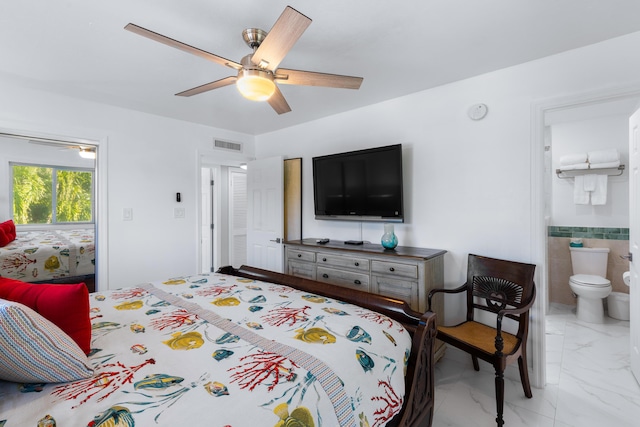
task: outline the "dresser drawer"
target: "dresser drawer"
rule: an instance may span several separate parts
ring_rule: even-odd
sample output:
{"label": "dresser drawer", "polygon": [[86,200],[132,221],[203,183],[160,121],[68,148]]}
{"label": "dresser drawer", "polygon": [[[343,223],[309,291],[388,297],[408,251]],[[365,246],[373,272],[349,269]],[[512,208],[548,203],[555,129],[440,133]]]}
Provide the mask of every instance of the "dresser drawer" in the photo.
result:
{"label": "dresser drawer", "polygon": [[346,268],[364,272],[369,273],[370,260],[363,258],[356,258],[348,256],[340,256],[328,255],[319,253],[317,257],[317,262],[318,266],[328,266],[342,268]]}
{"label": "dresser drawer", "polygon": [[365,291],[369,291],[369,286],[370,278],[368,274],[349,271],[340,270],[332,268],[317,266],[316,280],[322,282],[328,283],[360,290]]}
{"label": "dresser drawer", "polygon": [[287,249],[287,258],[291,260],[297,260],[311,262],[315,262],[316,258],[316,253],[308,251],[292,249]]}
{"label": "dresser drawer", "polygon": [[421,312],[426,311],[426,307],[424,307],[419,298],[418,282],[396,278],[391,278],[387,276],[372,276],[372,291],[378,294],[406,301],[412,309]]}
{"label": "dresser drawer", "polygon": [[287,267],[287,274],[295,276],[309,279],[314,280],[316,279],[316,265],[313,263],[304,262],[300,262],[293,260],[289,260]]}
{"label": "dresser drawer", "polygon": [[387,276],[408,278],[417,279],[418,277],[418,270],[417,265],[397,263],[395,262],[389,262],[373,260],[371,266],[372,274],[382,274]]}

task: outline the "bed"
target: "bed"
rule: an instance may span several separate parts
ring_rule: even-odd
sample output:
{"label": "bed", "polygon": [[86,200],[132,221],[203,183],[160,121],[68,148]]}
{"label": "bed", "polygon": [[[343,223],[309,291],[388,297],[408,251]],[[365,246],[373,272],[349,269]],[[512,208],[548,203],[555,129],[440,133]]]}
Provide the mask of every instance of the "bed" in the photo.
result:
{"label": "bed", "polygon": [[238,270],[227,266],[215,273],[174,278],[129,288],[90,294],[91,344],[88,361],[93,372],[90,376],[70,382],[32,383],[0,382],[0,426],[161,426],[177,425],[235,427],[249,426],[304,427],[318,426],[405,427],[431,426],[434,405],[433,346],[436,332],[434,313],[414,313],[405,302],[242,265]]}
{"label": "bed", "polygon": [[88,277],[93,277],[95,270],[95,246],[93,229],[56,229],[58,230],[21,231],[16,233],[16,239],[0,249],[0,277],[7,277],[29,282],[81,281]]}

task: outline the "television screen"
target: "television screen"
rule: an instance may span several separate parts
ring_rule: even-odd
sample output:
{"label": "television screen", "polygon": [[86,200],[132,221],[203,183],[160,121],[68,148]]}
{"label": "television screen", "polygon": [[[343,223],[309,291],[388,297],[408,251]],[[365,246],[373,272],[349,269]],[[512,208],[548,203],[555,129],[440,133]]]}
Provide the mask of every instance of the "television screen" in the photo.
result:
{"label": "television screen", "polygon": [[313,175],[315,215],[316,219],[350,220],[392,222],[403,222],[403,188],[402,165],[402,144],[388,146],[317,157],[313,157]]}

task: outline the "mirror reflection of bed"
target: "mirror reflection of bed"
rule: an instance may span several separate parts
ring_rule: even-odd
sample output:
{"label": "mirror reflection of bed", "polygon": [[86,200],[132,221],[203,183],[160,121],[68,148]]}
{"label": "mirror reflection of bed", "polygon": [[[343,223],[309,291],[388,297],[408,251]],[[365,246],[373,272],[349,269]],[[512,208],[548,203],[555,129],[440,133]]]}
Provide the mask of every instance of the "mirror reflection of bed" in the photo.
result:
{"label": "mirror reflection of bed", "polygon": [[[97,160],[85,152],[97,152],[94,146],[74,141],[64,141],[35,135],[0,133],[0,143],[2,150],[0,157],[0,172],[2,176],[11,177],[15,167],[43,167],[52,171],[52,194],[55,194],[57,171],[72,171],[91,176],[90,188],[88,192],[91,200],[84,202],[86,206],[90,204],[90,212],[84,214],[80,220],[70,222],[64,218],[55,218],[56,197],[52,197],[51,206],[38,205],[37,209],[41,210],[39,218],[45,218],[48,211],[50,219],[41,219],[34,223],[28,224],[36,215],[22,210],[22,214],[14,212],[23,204],[14,203],[13,185],[5,185],[0,187],[0,223],[10,220],[16,224],[16,239],[0,249],[0,277],[7,277],[32,283],[56,283],[63,284],[84,282],[92,293],[96,288],[96,252],[95,248],[97,203],[95,193],[97,174],[95,174]],[[21,197],[34,198],[38,191],[24,191]]]}

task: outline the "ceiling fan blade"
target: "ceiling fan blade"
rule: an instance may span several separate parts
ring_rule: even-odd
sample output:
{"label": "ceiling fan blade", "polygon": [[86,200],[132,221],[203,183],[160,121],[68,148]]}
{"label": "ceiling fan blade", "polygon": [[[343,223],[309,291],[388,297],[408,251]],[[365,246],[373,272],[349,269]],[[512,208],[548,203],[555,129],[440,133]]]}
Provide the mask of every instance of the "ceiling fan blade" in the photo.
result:
{"label": "ceiling fan blade", "polygon": [[274,110],[279,114],[283,114],[291,111],[291,109],[283,95],[277,86],[276,87],[275,91],[272,95],[267,101]]}
{"label": "ceiling fan blade", "polygon": [[185,52],[193,54],[221,65],[230,67],[236,69],[240,69],[241,65],[238,63],[206,51],[194,47],[157,33],[131,23],[129,23],[123,28],[127,30],[150,39],[181,50]]}
{"label": "ceiling fan blade", "polygon": [[237,81],[237,76],[230,76],[225,78],[196,87],[176,94],[176,96],[180,96],[187,97],[195,95],[233,84]]}
{"label": "ceiling fan blade", "polygon": [[251,58],[251,60],[254,64],[272,71],[276,69],[279,64],[293,46],[311,23],[311,19],[302,14],[289,6],[287,6],[274,25]]}
{"label": "ceiling fan blade", "polygon": [[57,142],[56,140],[38,139],[29,139],[28,142],[34,144],[46,146],[53,147],[61,149],[72,149],[79,150],[83,148],[89,148],[78,145],[72,144],[68,142],[62,142],[64,141]]}
{"label": "ceiling fan blade", "polygon": [[324,73],[296,70],[279,68],[276,72],[275,79],[278,83],[284,84],[299,85],[316,86],[340,88],[355,89],[359,89],[363,79],[362,77],[357,77]]}

